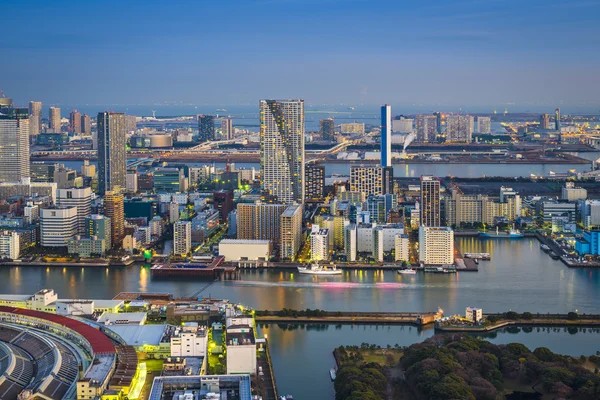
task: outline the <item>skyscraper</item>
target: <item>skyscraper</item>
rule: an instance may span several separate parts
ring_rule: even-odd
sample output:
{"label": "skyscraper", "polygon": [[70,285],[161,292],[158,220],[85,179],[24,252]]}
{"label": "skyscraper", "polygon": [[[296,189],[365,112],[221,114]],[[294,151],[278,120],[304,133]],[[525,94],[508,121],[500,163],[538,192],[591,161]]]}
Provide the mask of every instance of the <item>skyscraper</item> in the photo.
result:
{"label": "skyscraper", "polygon": [[560,132],[561,128],[561,119],[560,108],[556,108],[555,111],[555,130]]}
{"label": "skyscraper", "polygon": [[30,178],[30,160],[29,137],[30,131],[28,110],[24,108],[0,107],[0,182],[18,182],[25,178]]}
{"label": "skyscraper", "polygon": [[392,132],[391,113],[391,106],[386,104],[386,105],[381,106],[381,141],[380,139],[381,147],[381,167],[389,167],[392,165],[391,158],[391,136]]}
{"label": "skyscraper", "polygon": [[491,119],[490,117],[482,116],[478,116],[477,119],[477,130],[476,128],[477,133],[483,134],[487,134],[491,133]]}
{"label": "skyscraper", "polygon": [[366,166],[352,165],[350,169],[350,191],[362,193],[365,195],[379,195],[383,194],[383,186],[382,182],[383,176],[382,168],[379,166]]}
{"label": "skyscraper", "polygon": [[334,120],[333,118],[330,118],[326,119],[320,120],[320,132],[322,140],[326,140],[331,141],[335,140],[335,125]]}
{"label": "skyscraper", "polygon": [[308,164],[305,167],[305,200],[319,200],[323,199],[324,195],[325,177],[325,167],[320,165]]}
{"label": "skyscraper", "polygon": [[78,235],[85,235],[86,223],[85,218],[91,215],[92,191],[90,187],[85,188],[77,188],[59,189],[57,190],[56,203],[59,207],[77,207]]}
{"label": "skyscraper", "polygon": [[228,140],[233,139],[233,135],[234,131],[232,123],[232,119],[228,118],[223,118],[221,121],[221,127],[223,139],[224,139]]}
{"label": "skyscraper", "polygon": [[69,121],[69,131],[73,132],[73,133],[77,134],[81,133],[82,129],[81,122],[81,115],[77,110],[73,110],[70,114]]}
{"label": "skyscraper", "polygon": [[30,135],[33,136],[37,135],[40,133],[42,125],[42,102],[29,101],[29,105],[30,127]]}
{"label": "skyscraper", "polygon": [[215,140],[215,131],[214,116],[210,115],[197,115],[198,120],[199,140],[202,143],[207,141],[211,141]]}
{"label": "skyscraper", "polygon": [[90,133],[91,135],[91,117],[84,113],[81,117],[81,133],[89,135]]}
{"label": "skyscraper", "polygon": [[434,112],[433,114],[436,118],[436,130],[437,134],[441,134],[442,132],[442,113],[440,112]]}
{"label": "skyscraper", "polygon": [[302,211],[303,209],[301,204],[288,206],[281,215],[280,222],[281,233],[280,238],[281,243],[280,248],[280,255],[282,259],[288,259],[295,260],[297,254],[302,244]]}
{"label": "skyscraper", "polygon": [[470,143],[472,140],[472,135],[474,128],[474,117],[469,115],[449,115],[446,119],[447,123],[446,128],[446,140],[449,142],[459,142]]}
{"label": "skyscraper", "polygon": [[437,116],[421,115],[417,115],[415,118],[416,142],[434,142],[436,138],[437,126]]}
{"label": "skyscraper", "polygon": [[283,203],[302,202],[304,195],[304,100],[260,100],[260,107],[261,181],[264,192],[276,197],[278,202]]}
{"label": "skyscraper", "polygon": [[108,112],[100,112],[97,118],[98,165],[98,191],[102,196],[108,191],[113,191],[124,190],[126,187],[126,142],[125,115],[122,113]]}
{"label": "skyscraper", "polygon": [[124,196],[120,193],[111,191],[107,191],[104,198],[104,215],[110,219],[111,223],[111,243],[115,246],[121,245],[124,237]]}
{"label": "skyscraper", "polygon": [[60,133],[61,131],[61,108],[51,107],[49,109],[49,128],[54,131],[52,132]]}
{"label": "skyscraper", "polygon": [[422,226],[433,227],[438,227],[441,225],[440,210],[440,181],[432,176],[422,176],[420,184],[421,186],[420,222]]}
{"label": "skyscraper", "polygon": [[191,229],[192,223],[189,221],[176,221],[173,227],[174,235],[174,242],[173,253],[176,255],[181,255],[185,256],[190,252],[191,248]]}

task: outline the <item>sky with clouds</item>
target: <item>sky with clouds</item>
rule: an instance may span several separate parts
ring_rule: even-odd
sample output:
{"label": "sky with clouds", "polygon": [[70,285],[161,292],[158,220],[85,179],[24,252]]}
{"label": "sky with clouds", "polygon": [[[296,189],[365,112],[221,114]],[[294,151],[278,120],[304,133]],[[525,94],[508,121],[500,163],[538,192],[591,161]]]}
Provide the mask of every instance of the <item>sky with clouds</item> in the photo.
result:
{"label": "sky with clouds", "polygon": [[259,98],[303,98],[312,104],[382,104],[460,107],[479,106],[548,107],[555,106],[600,109],[600,23],[600,1],[586,0],[470,0],[448,1],[306,0],[134,1],[46,1],[23,0],[3,2],[0,23],[4,33],[0,45],[1,64],[0,89],[20,103],[39,99],[48,104],[147,104],[169,102],[218,105],[255,104]]}

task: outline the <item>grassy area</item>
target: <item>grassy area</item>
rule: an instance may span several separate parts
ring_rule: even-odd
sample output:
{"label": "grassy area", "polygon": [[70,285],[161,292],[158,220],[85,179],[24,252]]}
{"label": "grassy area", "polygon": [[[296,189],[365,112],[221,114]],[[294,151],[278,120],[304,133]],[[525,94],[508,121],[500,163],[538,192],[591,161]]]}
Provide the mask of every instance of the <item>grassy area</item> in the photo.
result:
{"label": "grassy area", "polygon": [[[348,360],[352,360],[353,363],[357,358],[366,363],[376,363],[383,367],[388,367],[397,365],[403,354],[403,349],[387,348],[376,348],[374,349],[370,348],[366,349],[362,348],[351,348],[347,347],[346,350],[349,356]],[[343,364],[345,360],[337,359]]]}

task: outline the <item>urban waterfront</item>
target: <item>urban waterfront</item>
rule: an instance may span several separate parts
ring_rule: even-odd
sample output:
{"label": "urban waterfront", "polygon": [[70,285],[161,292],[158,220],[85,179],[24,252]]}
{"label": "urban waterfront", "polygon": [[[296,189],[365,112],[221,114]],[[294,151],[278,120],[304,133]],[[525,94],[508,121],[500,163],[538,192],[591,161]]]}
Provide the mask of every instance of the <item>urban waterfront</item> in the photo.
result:
{"label": "urban waterfront", "polygon": [[[334,398],[335,391],[329,376],[329,369],[334,366],[333,349],[342,345],[359,345],[364,342],[382,346],[393,345],[407,346],[420,342],[434,335],[434,329],[421,329],[409,326],[371,325],[308,325],[266,324],[260,331],[267,334],[273,361],[278,388],[281,394],[293,394],[295,398],[309,399],[326,398]],[[531,329],[514,327],[483,335],[476,335],[496,344],[521,343],[532,349],[545,346],[554,352],[574,356],[595,354],[600,336],[600,330],[592,328],[535,327]]]}
{"label": "urban waterfront", "polygon": [[183,280],[158,280],[150,278],[149,266],[134,265],[122,268],[34,267],[0,268],[0,281],[12,283],[3,287],[3,292],[27,294],[43,288],[52,288],[63,298],[111,298],[121,291],[168,292],[178,296],[196,295],[204,297],[224,298],[259,309],[305,308],[347,311],[435,311],[440,306],[447,314],[463,313],[466,306],[481,306],[485,312],[501,312],[511,310],[535,312],[557,312],[564,313],[577,310],[581,313],[595,313],[600,300],[600,270],[588,269],[570,269],[561,262],[552,259],[539,249],[539,242],[532,238],[516,240],[483,240],[472,237],[456,238],[462,252],[490,252],[492,260],[480,262],[479,272],[465,272],[456,274],[434,274],[400,275],[392,270],[347,270],[340,276],[329,277],[317,276],[300,276],[293,270],[253,270],[241,271],[239,280],[210,282]]}

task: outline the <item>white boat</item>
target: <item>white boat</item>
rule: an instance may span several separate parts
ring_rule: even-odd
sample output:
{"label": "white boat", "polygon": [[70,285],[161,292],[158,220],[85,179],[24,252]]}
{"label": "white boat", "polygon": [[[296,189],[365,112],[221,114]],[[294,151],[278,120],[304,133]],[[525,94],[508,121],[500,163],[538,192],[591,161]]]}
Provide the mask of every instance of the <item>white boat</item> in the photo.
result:
{"label": "white boat", "polygon": [[325,266],[320,266],[317,264],[311,264],[310,267],[298,267],[298,272],[301,274],[324,275],[337,275],[342,274],[342,270],[337,270],[335,265],[329,266],[331,267]]}
{"label": "white boat", "polygon": [[397,271],[397,273],[402,274],[408,274],[412,275],[416,274],[417,271],[416,270],[411,268],[406,268],[408,269],[402,269]]}
{"label": "white boat", "polygon": [[330,377],[332,381],[335,381],[336,377],[336,370],[333,368],[331,368],[329,372],[330,373]]}

